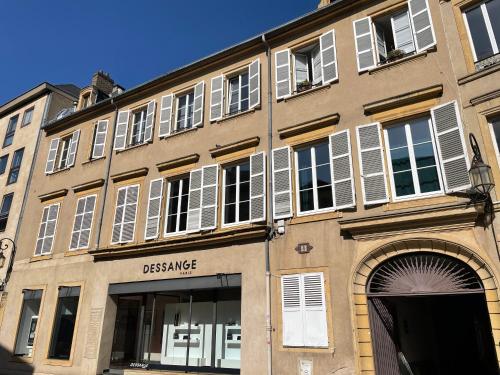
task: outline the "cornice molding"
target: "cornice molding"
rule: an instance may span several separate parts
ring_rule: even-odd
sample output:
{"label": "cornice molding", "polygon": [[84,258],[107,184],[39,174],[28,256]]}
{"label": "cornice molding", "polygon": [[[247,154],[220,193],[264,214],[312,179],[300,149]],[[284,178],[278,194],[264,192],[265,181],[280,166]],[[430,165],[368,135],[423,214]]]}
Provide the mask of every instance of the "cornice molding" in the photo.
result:
{"label": "cornice molding", "polygon": [[114,183],[127,180],[134,178],[146,176],[148,173],[149,169],[145,167],[146,168],[141,168],[130,171],[123,172],[115,174],[110,176],[110,177]]}
{"label": "cornice molding", "polygon": [[72,190],[76,193],[87,190],[103,186],[105,181],[104,179],[99,179],[95,180],[76,185],[72,187]]}
{"label": "cornice molding", "polygon": [[311,120],[306,121],[287,127],[279,129],[277,131],[281,139],[289,138],[290,137],[306,133],[333,125],[339,123],[340,116],[338,113],[335,113]]}
{"label": "cornice molding", "polygon": [[62,197],[67,195],[68,191],[68,189],[60,189],[55,191],[40,195],[37,197],[39,198],[41,202],[43,202],[54,199]]}
{"label": "cornice molding", "polygon": [[200,155],[195,153],[196,154],[192,154],[178,158],[172,159],[164,162],[158,163],[156,165],[158,169],[159,172],[167,170],[172,169],[186,165],[193,164],[197,162],[198,162]]}
{"label": "cornice molding", "polygon": [[217,147],[210,149],[209,151],[213,159],[214,158],[243,150],[258,146],[260,142],[260,137],[253,137],[242,140]]}

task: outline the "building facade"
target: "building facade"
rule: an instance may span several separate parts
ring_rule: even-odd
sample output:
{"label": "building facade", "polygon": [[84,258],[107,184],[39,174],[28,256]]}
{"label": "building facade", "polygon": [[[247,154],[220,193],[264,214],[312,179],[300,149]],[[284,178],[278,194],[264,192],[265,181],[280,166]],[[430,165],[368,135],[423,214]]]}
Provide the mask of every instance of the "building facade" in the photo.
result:
{"label": "building facade", "polygon": [[[492,205],[472,189],[469,173],[473,154],[467,137],[473,132],[495,178],[500,174],[497,158],[496,114],[500,114],[496,34],[499,1],[482,2],[386,1],[340,1],[322,6],[310,14],[140,86],[87,106],[82,93],[77,112],[48,123],[44,128],[19,237],[0,342],[7,352],[1,360],[7,373],[20,373],[20,365],[32,365],[34,373],[54,374],[231,373],[254,374],[349,374],[464,373],[497,374],[500,335],[499,256],[495,227],[496,194],[492,190]],[[486,28],[491,50],[480,51],[486,40],[477,39],[477,6]]]}

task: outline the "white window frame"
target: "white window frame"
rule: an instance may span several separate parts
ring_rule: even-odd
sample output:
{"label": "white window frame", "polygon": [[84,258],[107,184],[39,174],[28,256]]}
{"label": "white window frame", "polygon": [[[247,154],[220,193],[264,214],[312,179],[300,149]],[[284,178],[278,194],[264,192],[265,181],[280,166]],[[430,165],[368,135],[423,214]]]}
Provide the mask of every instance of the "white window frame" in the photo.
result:
{"label": "white window frame", "polygon": [[462,11],[462,15],[466,28],[471,47],[472,53],[473,54],[474,62],[478,62],[473,39],[471,35],[469,26],[468,21],[466,16],[466,12],[471,10],[477,7],[480,7],[487,31],[488,38],[493,51],[493,55],[499,54],[499,49],[493,30],[489,16],[486,6],[487,1],[482,1],[482,2],[473,6],[467,8]]}
{"label": "white window frame", "polygon": [[[250,82],[249,65],[246,68],[229,76],[225,78],[226,84],[227,99],[226,108],[226,116],[232,116],[240,113],[245,112],[250,110]],[[239,81],[238,88],[238,111],[232,114],[230,113],[231,99],[231,93],[230,80],[238,77]],[[242,100],[241,101],[242,87],[242,75],[246,73],[248,75],[248,79],[247,83],[248,93],[247,100],[248,104],[248,108],[242,112],[241,108],[241,104]]]}
{"label": "white window frame", "polygon": [[[34,108],[35,108],[34,106],[29,108],[24,111],[22,120],[21,125],[21,127],[29,125],[33,120]],[[29,115],[29,122],[26,122],[27,118],[27,115]]]}
{"label": "white window frame", "polygon": [[[38,233],[39,233],[43,220],[43,212],[46,208],[48,209],[46,225],[45,227],[43,239],[40,253],[36,255],[36,245],[38,241],[40,238],[37,234],[37,236],[35,244],[35,251],[34,256],[41,256],[53,254],[52,253],[57,232],[57,226],[59,218],[61,204],[59,202],[57,203],[50,204],[48,205],[43,207],[42,212],[42,213],[38,227]],[[47,225],[48,221],[49,223],[50,208],[53,206],[57,206],[57,215],[55,220],[54,229],[54,233],[52,237],[52,241],[50,250],[49,251],[44,253],[43,250],[43,244],[45,241],[46,235],[45,237]]]}
{"label": "white window frame", "polygon": [[[74,219],[73,224],[71,228],[71,233],[69,246],[68,247],[70,251],[74,251],[84,249],[86,249],[90,247],[90,241],[92,233],[93,223],[94,223],[95,211],[97,203],[97,194],[91,194],[79,198],[76,203]],[[84,209],[83,213],[79,216],[82,216],[82,220],[86,212],[85,209],[87,203],[87,199],[92,198],[90,197],[95,197],[94,208],[92,212],[92,219],[90,225],[89,240],[89,244],[86,246],[81,247],[79,246],[75,248],[71,248],[71,241],[74,231],[73,231],[76,220],[78,215],[77,213],[78,207],[78,203],[79,201],[84,199],[85,200]],[[79,245],[82,230],[81,227],[79,231],[78,243]]]}
{"label": "white window frame", "polygon": [[[132,112],[130,118],[130,132],[129,137],[128,146],[134,146],[146,143],[148,143],[144,141],[144,137],[146,125],[147,111],[147,106]],[[139,142],[133,143],[134,126],[135,128],[136,124],[140,124],[139,126],[138,139],[143,139]],[[134,117],[139,113],[141,114],[139,123],[134,123]]]}
{"label": "white window frame", "polygon": [[[54,171],[62,170],[68,168],[68,159],[70,152],[72,138],[72,134],[69,135],[61,138],[59,143],[58,150],[57,159],[58,159],[57,163],[57,167]],[[63,159],[64,147],[67,143],[67,150],[65,159]],[[62,165],[63,163],[64,161],[64,166]]]}
{"label": "white window frame", "polygon": [[[292,95],[298,94],[297,90],[296,69],[296,59],[295,54],[305,54],[299,51],[312,46],[311,51],[317,47],[320,48],[319,54],[321,60],[321,53],[320,41],[319,36],[315,41],[305,46],[297,48],[298,49],[291,50],[292,59],[293,63],[289,64],[292,70]],[[308,71],[308,76],[310,71],[314,80],[315,71],[314,66],[311,60],[311,64],[309,67],[309,60],[307,65]],[[303,91],[300,93],[308,91],[316,87],[324,86],[323,77],[321,78],[321,84],[314,86],[312,80],[310,82],[312,88]],[[320,63],[320,70],[322,70],[322,67]]]}
{"label": "white window frame", "polygon": [[[315,152],[311,152],[317,145],[326,142],[329,152],[329,169],[331,174],[332,169],[332,158],[331,151],[328,140],[327,140],[310,145],[297,147],[293,149],[294,157],[294,167],[295,181],[296,193],[295,195],[297,211],[297,217],[306,216],[315,214],[335,211],[335,199],[333,187],[333,176],[331,175],[331,183],[332,207],[318,209],[318,193],[316,165],[316,157]],[[313,197],[314,209],[307,211],[301,211],[300,204],[300,196],[299,173],[298,154],[298,150],[304,149],[308,148],[311,153],[311,164],[313,187]]]}
{"label": "white window frame", "polygon": [[[250,194],[251,182],[250,173],[251,171],[249,169],[249,178],[248,182],[249,188],[249,197],[248,201],[249,205],[249,216],[248,220],[243,221],[239,221],[239,215],[240,193],[240,170],[241,164],[248,163],[250,167],[250,159],[246,159],[234,164],[228,165],[223,167],[223,173],[222,196],[222,226],[223,228],[249,224],[251,220],[250,202],[251,198]],[[235,206],[236,210],[235,217],[235,222],[229,223],[225,223],[225,201],[226,179],[226,169],[232,167],[236,167],[236,197]]]}
{"label": "white window frame", "polygon": [[[176,132],[181,131],[183,131],[195,128],[194,123],[194,88],[192,89],[187,91],[181,94],[175,96],[176,103],[175,108],[175,119],[174,128]],[[178,125],[179,103],[180,99],[185,96],[186,96],[186,115],[184,121],[184,127],[178,127]],[[188,116],[189,100],[189,95],[191,95],[192,93],[192,100],[191,104],[192,110],[191,118],[192,120],[192,124],[190,128],[187,128]]]}
{"label": "white window frame", "polygon": [[[441,166],[436,146],[436,141],[434,137],[433,125],[430,115],[427,119],[435,160],[435,165],[440,186],[440,190],[424,193],[420,193],[420,185],[419,185],[413,141],[411,135],[410,124],[411,120],[404,120],[394,125],[383,127],[385,150],[387,161],[391,191],[392,200],[396,202],[413,200],[437,196],[441,196],[445,194]],[[404,125],[407,144],[413,183],[416,194],[397,197],[396,194],[392,164],[391,152],[388,133],[389,128]]]}
{"label": "white window frame", "polygon": [[499,167],[500,165],[500,153],[499,149],[500,145],[497,144],[496,137],[493,126],[494,119],[495,120],[499,121],[499,126],[500,124],[500,116],[494,116],[488,120],[488,125],[490,132],[490,134],[495,152],[495,153]]}
{"label": "white window frame", "polygon": [[[166,207],[164,222],[164,231],[163,235],[165,238],[177,236],[182,235],[187,233],[187,215],[188,211],[186,211],[186,229],[179,232],[180,214],[181,205],[182,197],[182,190],[184,182],[183,180],[187,178],[189,181],[190,175],[186,176],[178,176],[167,181],[167,184]],[[177,205],[177,210],[176,217],[177,215],[176,226],[176,232],[167,232],[168,226],[168,219],[169,215],[168,215],[170,204],[170,200],[171,186],[172,182],[177,182],[175,181],[180,181],[179,188],[179,193]],[[188,190],[188,205],[189,203],[189,188]]]}

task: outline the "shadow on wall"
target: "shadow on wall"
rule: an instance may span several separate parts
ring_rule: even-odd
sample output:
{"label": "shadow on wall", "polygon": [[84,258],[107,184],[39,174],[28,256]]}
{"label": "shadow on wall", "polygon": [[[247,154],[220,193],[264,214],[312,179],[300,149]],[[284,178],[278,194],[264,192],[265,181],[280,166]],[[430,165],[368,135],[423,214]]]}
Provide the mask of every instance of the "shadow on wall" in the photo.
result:
{"label": "shadow on wall", "polygon": [[8,350],[2,346],[0,346],[0,375],[23,375],[34,374],[34,367],[27,363],[22,362],[22,359],[16,360],[11,351]]}

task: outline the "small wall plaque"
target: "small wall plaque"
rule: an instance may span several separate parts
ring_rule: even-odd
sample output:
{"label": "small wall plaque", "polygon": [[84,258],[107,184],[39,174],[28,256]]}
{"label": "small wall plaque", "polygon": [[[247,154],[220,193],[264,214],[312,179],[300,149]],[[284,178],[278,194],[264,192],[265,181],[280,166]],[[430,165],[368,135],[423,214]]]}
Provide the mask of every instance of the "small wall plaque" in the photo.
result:
{"label": "small wall plaque", "polygon": [[309,243],[300,243],[296,246],[295,250],[300,254],[305,254],[310,252],[313,248],[313,246]]}

